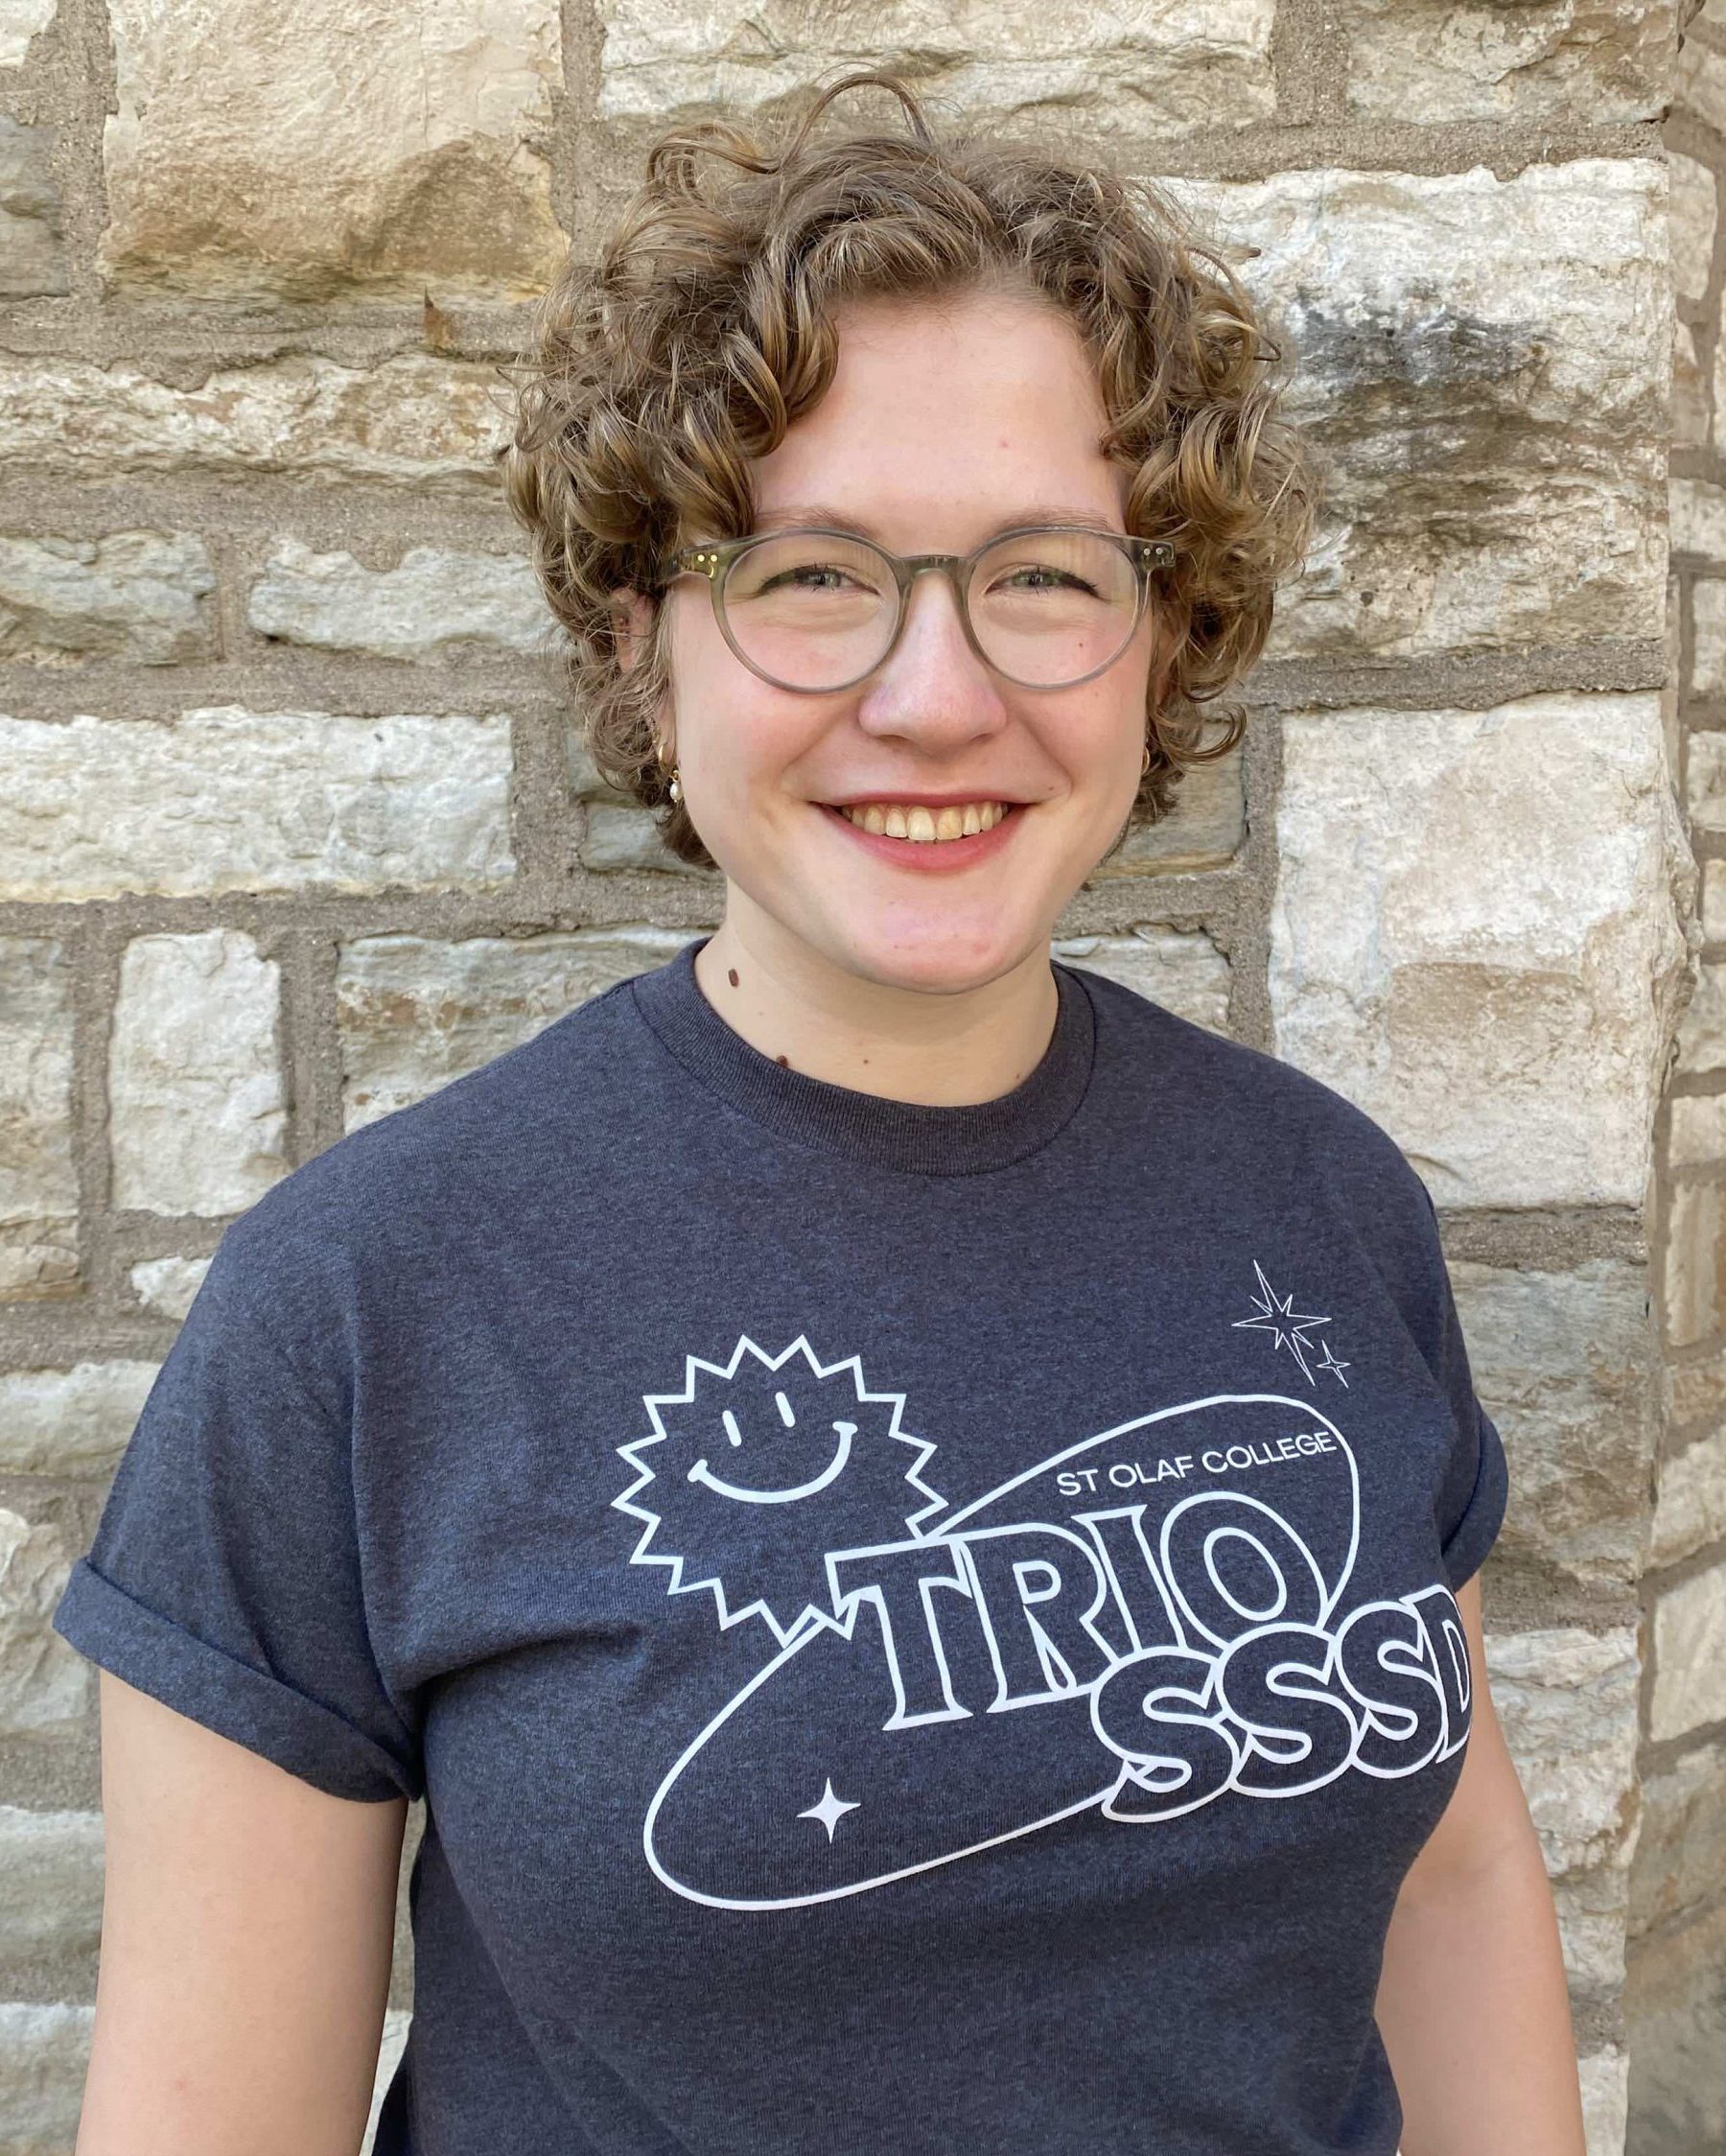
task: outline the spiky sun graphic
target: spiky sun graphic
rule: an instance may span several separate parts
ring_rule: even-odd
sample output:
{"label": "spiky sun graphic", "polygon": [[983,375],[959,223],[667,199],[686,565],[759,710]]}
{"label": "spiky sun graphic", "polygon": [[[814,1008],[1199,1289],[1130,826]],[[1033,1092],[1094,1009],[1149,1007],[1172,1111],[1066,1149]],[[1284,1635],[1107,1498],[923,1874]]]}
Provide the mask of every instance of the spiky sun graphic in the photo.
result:
{"label": "spiky sun graphic", "polygon": [[639,1475],[612,1506],[645,1524],[630,1562],[667,1566],[671,1595],[711,1589],[722,1629],[758,1615],[783,1647],[806,1624],[832,1619],[825,1558],[830,1550],[920,1536],[922,1522],[947,1505],[920,1473],[937,1447],[900,1429],[904,1394],[867,1389],[857,1355],[824,1365],[804,1334],[774,1355],[742,1335],[725,1365],[688,1354],[683,1392],[642,1395],[653,1431],[616,1448]]}

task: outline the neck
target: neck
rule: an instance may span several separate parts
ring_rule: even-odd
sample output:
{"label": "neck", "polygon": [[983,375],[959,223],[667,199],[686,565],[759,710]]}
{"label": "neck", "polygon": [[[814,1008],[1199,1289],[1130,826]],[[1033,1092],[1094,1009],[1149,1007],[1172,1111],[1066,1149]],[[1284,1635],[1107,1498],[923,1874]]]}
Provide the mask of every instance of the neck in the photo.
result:
{"label": "neck", "polygon": [[1059,1003],[1047,942],[995,978],[968,987],[911,987],[855,973],[789,931],[730,885],[722,924],[695,957],[694,973],[703,995],[735,1032],[758,1051],[807,1076],[895,1100],[936,1106],[968,1105],[997,1098],[1016,1086],[1038,1065],[1052,1039]]}

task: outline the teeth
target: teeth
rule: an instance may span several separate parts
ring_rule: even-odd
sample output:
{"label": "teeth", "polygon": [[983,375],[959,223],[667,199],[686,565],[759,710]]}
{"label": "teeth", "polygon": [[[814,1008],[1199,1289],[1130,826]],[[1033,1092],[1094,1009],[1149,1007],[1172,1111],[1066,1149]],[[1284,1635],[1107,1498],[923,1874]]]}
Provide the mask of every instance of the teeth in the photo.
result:
{"label": "teeth", "polygon": [[991,829],[1006,812],[1004,805],[995,801],[945,806],[935,812],[923,806],[904,806],[889,803],[871,803],[845,807],[841,812],[865,831],[916,842],[936,842],[978,833]]}

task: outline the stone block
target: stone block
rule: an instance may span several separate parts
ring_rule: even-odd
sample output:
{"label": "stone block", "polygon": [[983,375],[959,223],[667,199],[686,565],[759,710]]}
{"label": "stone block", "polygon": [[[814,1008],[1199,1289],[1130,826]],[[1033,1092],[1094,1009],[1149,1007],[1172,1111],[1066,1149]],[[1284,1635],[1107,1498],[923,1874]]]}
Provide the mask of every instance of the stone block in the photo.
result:
{"label": "stone block", "polygon": [[345,1127],[352,1129],[398,1110],[502,1054],[579,1004],[633,974],[667,961],[694,933],[634,923],[522,938],[474,937],[452,943],[401,935],[360,938],[342,948],[337,980]]}
{"label": "stone block", "polygon": [[0,0],[0,67],[12,68],[24,64],[32,38],[52,26],[58,11],[58,0]]}
{"label": "stone block", "polygon": [[62,1973],[82,1974],[76,1966],[84,1957],[94,1958],[101,1928],[104,1851],[103,1820],[100,1812],[36,1811],[0,1803],[0,1960],[15,1971],[19,1963],[50,1964]]}
{"label": "stone block", "polygon": [[1714,1183],[1680,1183],[1670,1191],[1667,1211],[1664,1321],[1667,1345],[1683,1349],[1712,1338],[1726,1327],[1726,1186]]}
{"label": "stone block", "polygon": [[141,1304],[152,1312],[179,1321],[184,1319],[208,1268],[210,1258],[173,1255],[140,1262],[129,1268],[129,1282]]}
{"label": "stone block", "polygon": [[1684,1736],[1726,1719],[1726,1563],[1725,1559],[1658,1593],[1653,1607],[1653,1679],[1649,1714],[1649,1735],[1654,1742]]}
{"label": "stone block", "polygon": [[562,634],[525,556],[467,552],[431,546],[409,547],[392,569],[371,572],[346,551],[317,552],[292,537],[279,540],[247,598],[247,621],[253,630],[283,643],[396,659],[428,660],[467,651],[534,653],[554,650]]}
{"label": "stone block", "polygon": [[1726,1067],[1726,964],[1705,960],[1697,966],[1694,991],[1680,1019],[1676,1043],[1675,1076],[1706,1076]]}
{"label": "stone block", "polygon": [[1679,297],[1692,307],[1700,307],[1711,278],[1718,212],[1716,176],[1711,168],[1677,152],[1668,152],[1669,176],[1668,226],[1674,285]]}
{"label": "stone block", "polygon": [[1651,1129],[1688,956],[1677,902],[1690,858],[1676,821],[1654,696],[1552,693],[1527,697],[1487,710],[1302,712],[1287,715],[1269,973],[1275,1051],[1344,1094],[1389,1130],[1441,1205],[1643,1205]]}
{"label": "stone block", "polygon": [[1635,1631],[1626,1626],[1599,1633],[1567,1627],[1486,1635],[1488,1675],[1493,1699],[1521,1779],[1551,1878],[1609,1867],[1627,1871],[1635,1841],[1640,1664]]}
{"label": "stone block", "polygon": [[72,1147],[73,1010],[70,958],[64,947],[53,937],[0,936],[0,1301],[61,1293],[75,1284],[79,1272],[77,1233],[78,1184]]}
{"label": "stone block", "polygon": [[1502,179],[1484,166],[1442,176],[1301,168],[1254,182],[1179,181],[1171,188],[1229,255],[1295,364],[1287,413],[1308,431],[1325,467],[1325,499],[1305,573],[1283,592],[1265,656],[1359,660],[1661,637],[1672,304],[1665,254],[1666,169],[1656,158],[1533,163]]}
{"label": "stone block", "polygon": [[1674,37],[1672,9],[1662,0],[1531,0],[1510,8],[1481,0],[1460,5],[1411,5],[1408,0],[1345,0],[1338,18],[1349,40],[1347,108],[1353,114],[1401,122],[1416,112],[1425,124],[1460,120],[1517,121],[1571,119],[1596,125],[1659,116],[1666,103]]}
{"label": "stone block", "polygon": [[286,1094],[278,1041],[279,966],[261,956],[253,938],[240,931],[217,928],[198,934],[136,936],[125,948],[109,1044],[108,1088],[112,1202],[119,1207],[169,1215],[222,1216],[245,1210],[288,1171]]}
{"label": "stone block", "polygon": [[1642,1943],[1633,1957],[1625,2000],[1626,2017],[1635,2035],[1635,2073],[1631,2087],[1629,2147],[1639,2156],[1709,2156],[1726,2146],[1726,1904],[1717,1904],[1687,1923],[1664,1929]]}
{"label": "stone block", "polygon": [[91,2004],[18,2003],[0,2004],[0,2147],[10,2156],[72,2156],[82,2104],[95,2011]]}
{"label": "stone block", "polygon": [[1657,1566],[1677,1563],[1716,1542],[1726,1544],[1726,1430],[1715,1430],[1669,1453],[1661,1463],[1648,1561]]}
{"label": "stone block", "polygon": [[599,800],[589,801],[586,809],[586,831],[576,849],[581,866],[597,872],[646,869],[703,880],[717,886],[721,880],[718,873],[683,860],[663,846],[654,810]]}
{"label": "stone block", "polygon": [[0,1737],[69,1735],[82,1724],[92,1689],[91,1666],[51,1629],[49,1620],[65,1583],[72,1557],[58,1528],[48,1523],[33,1522],[11,1509],[0,1508]]}
{"label": "stone block", "polygon": [[221,655],[211,601],[217,581],[203,540],[193,532],[133,528],[83,540],[0,535],[0,658],[56,670],[95,657],[152,666],[210,660]]}
{"label": "stone block", "polygon": [[1673,1169],[1707,1166],[1726,1161],[1726,1092],[1719,1093],[1673,1095],[1669,1100],[1668,1164]]}
{"label": "stone block", "polygon": [[104,176],[110,222],[98,246],[97,270],[110,289],[182,293],[232,303],[321,305],[351,298],[527,301],[551,278],[569,247],[552,211],[547,140],[563,88],[559,14],[553,0],[500,8],[472,0],[405,10],[385,0],[306,0],[289,12],[258,0],[110,0],[105,23],[114,57],[114,106],[103,128]]}
{"label": "stone block", "polygon": [[[1726,577],[1697,577],[1692,584],[1692,613],[1693,636],[1690,688],[1693,694],[1714,697],[1726,691]],[[1705,737],[1711,743],[1719,737]]]}
{"label": "stone block", "polygon": [[1666,1769],[1645,1777],[1642,1793],[1642,1818],[1632,1873],[1632,1933],[1675,1921],[1687,1912],[1726,1898],[1726,1739],[1717,1739],[1683,1753]]}
{"label": "stone block", "polygon": [[1122,932],[1059,937],[1052,944],[1054,957],[1074,967],[1105,975],[1197,1024],[1226,1035],[1231,971],[1227,958],[1204,930],[1181,931],[1157,923],[1139,923]]}
{"label": "stone block", "polygon": [[[1006,0],[975,0],[959,12],[931,0],[880,0],[855,19],[813,12],[787,0],[748,8],[734,0],[600,0],[599,109],[604,119],[658,122],[717,108],[747,121],[805,88],[815,72],[846,62],[906,69],[923,93],[973,123],[1034,122],[1043,111],[1090,137],[1124,139],[1208,128],[1234,129],[1273,112],[1272,0],[1173,0],[1150,12],[1118,0],[1026,12]],[[841,104],[867,114],[870,107],[854,97]]]}
{"label": "stone block", "polygon": [[395,888],[485,890],[506,885],[514,872],[508,827],[511,759],[509,717],[412,715],[360,718],[301,710],[260,713],[225,705],[189,710],[162,724],[82,715],[57,724],[0,716],[0,761],[10,779],[0,798],[0,899],[70,902],[139,892],[177,896],[299,890],[359,895]]}
{"label": "stone block", "polygon": [[112,1475],[160,1365],[144,1359],[83,1360],[66,1368],[28,1368],[0,1371],[0,1472],[80,1477],[105,1482]]}

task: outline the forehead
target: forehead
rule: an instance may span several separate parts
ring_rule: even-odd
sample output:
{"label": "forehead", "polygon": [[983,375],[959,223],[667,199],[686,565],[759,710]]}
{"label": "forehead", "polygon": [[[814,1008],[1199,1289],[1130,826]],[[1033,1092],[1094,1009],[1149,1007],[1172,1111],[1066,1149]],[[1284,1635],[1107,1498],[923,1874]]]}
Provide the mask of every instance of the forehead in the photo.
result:
{"label": "forehead", "polygon": [[1070,318],[1027,297],[994,294],[938,302],[880,300],[849,303],[837,314],[837,364],[827,393],[754,468],[758,524],[805,521],[798,511],[815,505],[840,511],[896,547],[967,549],[1002,522],[1085,521],[1118,525],[1128,478],[1099,446],[1107,416],[1093,363]]}

